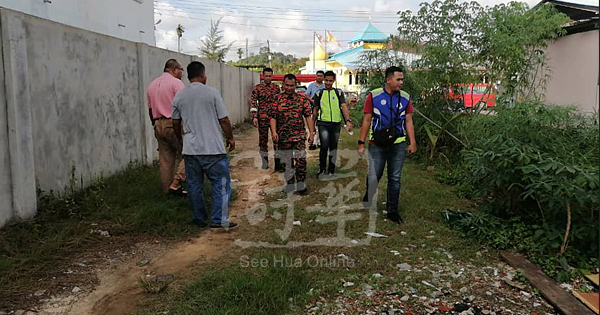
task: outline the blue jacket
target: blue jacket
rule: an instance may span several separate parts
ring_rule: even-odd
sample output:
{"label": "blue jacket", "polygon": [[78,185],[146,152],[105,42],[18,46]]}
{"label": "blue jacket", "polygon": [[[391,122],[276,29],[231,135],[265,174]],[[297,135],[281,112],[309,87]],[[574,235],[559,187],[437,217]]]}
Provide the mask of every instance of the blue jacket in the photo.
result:
{"label": "blue jacket", "polygon": [[370,92],[372,97],[373,110],[373,114],[371,132],[395,126],[399,137],[394,143],[399,143],[405,141],[406,119],[406,110],[410,101],[410,95],[404,91],[400,91],[390,95],[381,87]]}

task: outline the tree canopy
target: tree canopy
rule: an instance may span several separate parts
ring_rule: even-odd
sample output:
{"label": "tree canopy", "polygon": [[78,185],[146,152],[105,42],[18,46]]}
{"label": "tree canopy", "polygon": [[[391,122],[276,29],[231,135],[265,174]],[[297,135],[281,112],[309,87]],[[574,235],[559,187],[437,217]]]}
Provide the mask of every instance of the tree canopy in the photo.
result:
{"label": "tree canopy", "polygon": [[[284,53],[271,51],[271,64],[275,73],[281,74],[292,73],[296,74],[300,72],[300,68],[304,66],[308,58],[304,58],[296,59],[293,55]],[[247,58],[243,58],[236,62],[230,62],[231,65],[262,65],[269,66],[269,51],[267,46],[259,48],[259,53],[251,55]]]}
{"label": "tree canopy", "polygon": [[219,29],[221,18],[214,22],[211,19],[211,26],[206,38],[202,39],[203,46],[200,48],[201,56],[206,59],[221,62],[223,62],[226,54],[228,53],[233,43],[225,44],[223,42],[223,31]]}

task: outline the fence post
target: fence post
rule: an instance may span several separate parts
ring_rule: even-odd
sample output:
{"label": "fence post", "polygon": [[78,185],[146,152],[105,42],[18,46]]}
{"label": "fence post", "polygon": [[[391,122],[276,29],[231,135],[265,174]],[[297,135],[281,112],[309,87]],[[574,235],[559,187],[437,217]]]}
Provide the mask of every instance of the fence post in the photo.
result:
{"label": "fence post", "polygon": [[147,45],[143,43],[137,43],[138,70],[139,90],[139,94],[140,104],[138,104],[140,113],[140,130],[142,163],[149,164],[147,163],[152,163],[153,157],[149,143],[153,138],[153,131],[149,121],[149,117],[145,90],[150,83],[148,54]]}
{"label": "fence post", "polygon": [[23,20],[21,15],[13,14],[5,10],[0,11],[3,60],[4,68],[7,112],[8,137],[11,175],[12,195],[12,204],[15,217],[22,219],[32,218],[37,212],[37,198],[35,172],[31,103],[30,84],[28,74],[27,36]]}

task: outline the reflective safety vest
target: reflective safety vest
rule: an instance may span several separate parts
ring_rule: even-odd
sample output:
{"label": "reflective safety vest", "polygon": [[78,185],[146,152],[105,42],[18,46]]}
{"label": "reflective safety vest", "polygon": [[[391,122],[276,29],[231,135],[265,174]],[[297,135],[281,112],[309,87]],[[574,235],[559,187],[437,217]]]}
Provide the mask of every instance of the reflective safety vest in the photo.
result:
{"label": "reflective safety vest", "polygon": [[[330,90],[323,89],[317,92],[315,98],[320,98],[318,121],[329,122],[340,123],[344,120],[341,109],[340,97],[340,93],[338,89],[334,88]],[[333,91],[335,93],[330,93]]]}
{"label": "reflective safety vest", "polygon": [[406,92],[402,90],[391,95],[386,92],[383,88],[379,88],[370,92],[372,97],[373,110],[372,123],[369,137],[372,141],[371,133],[375,131],[395,126],[398,135],[399,135],[398,139],[394,142],[395,144],[400,143],[406,140],[406,110],[410,101],[410,95]]}

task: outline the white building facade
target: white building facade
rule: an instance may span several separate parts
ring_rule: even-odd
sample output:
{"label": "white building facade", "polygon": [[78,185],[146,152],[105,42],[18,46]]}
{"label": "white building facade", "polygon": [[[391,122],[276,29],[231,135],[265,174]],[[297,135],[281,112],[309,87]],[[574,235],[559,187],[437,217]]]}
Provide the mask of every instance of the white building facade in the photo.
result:
{"label": "white building facade", "polygon": [[10,9],[71,26],[126,40],[145,43],[155,47],[154,20],[154,4],[152,0],[0,0],[0,7]]}

